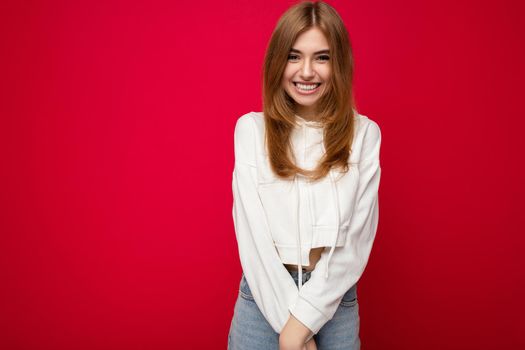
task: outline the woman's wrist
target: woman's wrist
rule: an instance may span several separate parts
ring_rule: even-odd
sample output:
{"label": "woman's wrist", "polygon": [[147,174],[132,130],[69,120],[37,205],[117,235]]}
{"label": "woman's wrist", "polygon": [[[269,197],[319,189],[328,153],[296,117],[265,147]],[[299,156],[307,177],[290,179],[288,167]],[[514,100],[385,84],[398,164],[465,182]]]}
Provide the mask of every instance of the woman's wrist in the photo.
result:
{"label": "woman's wrist", "polygon": [[304,344],[312,338],[313,334],[311,330],[303,324],[291,314],[281,333],[281,337],[284,335],[286,342],[297,342],[297,344]]}

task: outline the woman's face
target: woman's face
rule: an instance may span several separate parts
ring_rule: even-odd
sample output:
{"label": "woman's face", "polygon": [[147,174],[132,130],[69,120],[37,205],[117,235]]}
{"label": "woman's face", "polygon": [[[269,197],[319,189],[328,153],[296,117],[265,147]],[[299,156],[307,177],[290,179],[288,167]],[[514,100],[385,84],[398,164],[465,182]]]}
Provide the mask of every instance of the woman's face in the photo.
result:
{"label": "woman's face", "polygon": [[300,116],[306,119],[315,119],[315,106],[319,99],[326,91],[331,72],[329,46],[327,41],[323,33],[318,28],[314,27],[303,33],[298,37],[293,45],[288,57],[288,61],[283,75],[282,86],[288,94],[296,103],[296,113]]}

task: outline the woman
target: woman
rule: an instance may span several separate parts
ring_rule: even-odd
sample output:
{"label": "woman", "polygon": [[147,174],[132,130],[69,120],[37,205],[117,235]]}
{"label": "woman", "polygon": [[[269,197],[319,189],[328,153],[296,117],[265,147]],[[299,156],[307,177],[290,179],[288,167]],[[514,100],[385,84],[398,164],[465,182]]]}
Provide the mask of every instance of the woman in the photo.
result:
{"label": "woman", "polygon": [[232,350],[268,349],[293,350],[360,349],[357,283],[368,261],[378,224],[378,192],[380,176],[379,157],[381,134],[377,123],[356,112],[352,91],[353,61],[347,30],[337,12],[323,1],[299,3],[284,13],[273,32],[265,57],[263,76],[264,112],[249,112],[237,120],[234,133],[235,165],[232,185],[234,200],[233,217],[243,275],[228,338],[228,348]]}

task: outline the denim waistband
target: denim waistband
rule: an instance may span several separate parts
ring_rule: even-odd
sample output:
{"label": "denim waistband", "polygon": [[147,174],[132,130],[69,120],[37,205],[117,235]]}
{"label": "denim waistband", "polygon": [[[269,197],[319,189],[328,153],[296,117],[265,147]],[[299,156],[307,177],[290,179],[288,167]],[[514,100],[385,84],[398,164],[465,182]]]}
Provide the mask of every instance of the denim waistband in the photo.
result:
{"label": "denim waistband", "polygon": [[[304,283],[308,281],[310,279],[312,271],[304,271],[303,269],[302,274],[302,283],[304,286]],[[297,271],[292,270],[288,270],[290,274],[293,278],[296,284],[297,286],[298,284],[299,272]]]}

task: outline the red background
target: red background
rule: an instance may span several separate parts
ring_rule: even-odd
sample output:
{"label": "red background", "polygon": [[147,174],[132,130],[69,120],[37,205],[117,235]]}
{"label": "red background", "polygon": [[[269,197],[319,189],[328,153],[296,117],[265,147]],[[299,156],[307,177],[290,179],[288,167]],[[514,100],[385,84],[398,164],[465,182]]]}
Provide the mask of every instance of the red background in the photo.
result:
{"label": "red background", "polygon": [[[233,127],[239,115],[261,109],[260,72],[265,48],[276,21],[293,1],[163,1],[49,1],[4,1],[0,6],[1,113],[0,232],[0,348],[9,349],[225,349],[241,272],[232,220]],[[523,109],[525,9],[518,1],[330,1],[346,22],[355,51],[357,110],[379,123],[382,131],[382,180],[380,188],[380,224],[372,255],[359,287],[362,349],[523,349],[525,279],[523,269],[524,228]]]}

